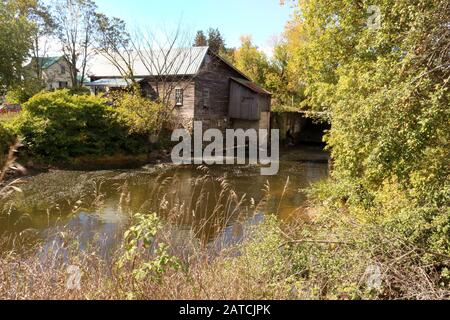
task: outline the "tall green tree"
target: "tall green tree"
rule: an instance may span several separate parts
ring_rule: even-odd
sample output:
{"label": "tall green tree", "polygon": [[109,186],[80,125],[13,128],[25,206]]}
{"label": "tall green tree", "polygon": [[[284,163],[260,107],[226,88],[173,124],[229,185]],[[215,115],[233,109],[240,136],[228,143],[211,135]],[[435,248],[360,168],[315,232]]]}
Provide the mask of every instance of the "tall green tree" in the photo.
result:
{"label": "tall green tree", "polygon": [[213,52],[219,54],[222,52],[224,52],[226,48],[224,38],[217,27],[215,30],[214,28],[210,28],[207,33],[208,35],[208,45]]}
{"label": "tall green tree", "polygon": [[51,39],[54,34],[55,26],[51,12],[50,7],[39,0],[31,0],[33,3],[32,7],[29,11],[28,18],[34,25],[34,31],[32,37],[32,45],[31,56],[34,63],[32,67],[37,79],[42,80],[42,66],[39,62],[39,58],[47,56]]}
{"label": "tall green tree", "polygon": [[254,45],[250,36],[241,36],[241,46],[235,50],[233,57],[233,61],[236,67],[243,72],[249,76],[252,80],[261,85],[265,85],[266,81],[266,77],[270,67],[267,57],[264,53],[259,50],[257,46]]}
{"label": "tall green tree", "polygon": [[199,30],[196,35],[193,46],[206,46],[208,45],[208,41],[203,31],[201,30]]}
{"label": "tall green tree", "polygon": [[232,62],[235,48],[227,48],[225,43],[225,39],[218,28],[210,28],[205,32],[202,30],[197,31],[196,35],[194,39],[193,46],[209,46],[211,51]]}
{"label": "tall green tree", "polygon": [[397,209],[395,219],[406,219],[409,224],[400,231],[411,234],[411,221],[414,221],[414,236],[427,248],[443,254],[450,254],[449,220],[448,207],[450,200],[450,57],[450,5],[449,1],[427,0],[407,0],[351,1],[311,0],[299,2],[299,9],[287,30],[288,50],[291,56],[291,67],[295,75],[305,83],[305,107],[327,111],[330,115],[332,127],[327,137],[334,161],[334,175],[341,183],[346,182],[351,196],[348,203],[360,203],[365,210],[374,210],[396,201],[392,197],[400,194],[408,200],[408,210]]}
{"label": "tall green tree", "polygon": [[[91,53],[91,49],[94,39],[94,34],[97,23],[97,15],[96,13],[97,7],[94,1],[90,0],[57,0],[53,14],[57,28],[56,33],[60,43],[62,51],[70,66],[70,74],[73,85],[76,89],[80,83],[84,82],[88,60]],[[79,79],[78,75],[80,75],[81,81]]]}
{"label": "tall green tree", "polygon": [[34,24],[28,18],[29,9],[34,5],[33,1],[17,0],[4,0],[0,2],[0,86],[5,87],[11,86],[21,80],[23,69],[23,64],[29,56],[30,50],[32,46],[32,35],[36,30]]}
{"label": "tall green tree", "polygon": [[275,45],[272,56],[269,61],[269,67],[266,73],[264,86],[270,91],[272,92],[272,106],[273,110],[286,111],[295,111],[299,109],[301,104],[304,99],[304,86],[299,77],[292,73],[290,68],[291,62],[291,57],[287,48],[286,42],[284,40]]}
{"label": "tall green tree", "polygon": [[[350,0],[337,3],[327,0],[301,1],[299,11],[291,24],[287,35],[296,73],[306,84],[307,97],[305,104],[319,110],[328,110],[331,114],[333,127],[328,138],[336,162],[336,172],[350,178],[362,178],[370,187],[377,188],[384,180],[395,178],[406,187],[419,182],[419,172],[431,187],[435,183],[435,194],[422,194],[432,197],[443,196],[442,184],[447,173],[449,142],[449,88],[448,83],[450,74],[449,55],[450,34],[449,30],[450,12],[448,3],[436,0],[394,1],[361,1],[356,4]],[[370,6],[376,4],[380,14],[379,25],[374,26],[373,13]]]}

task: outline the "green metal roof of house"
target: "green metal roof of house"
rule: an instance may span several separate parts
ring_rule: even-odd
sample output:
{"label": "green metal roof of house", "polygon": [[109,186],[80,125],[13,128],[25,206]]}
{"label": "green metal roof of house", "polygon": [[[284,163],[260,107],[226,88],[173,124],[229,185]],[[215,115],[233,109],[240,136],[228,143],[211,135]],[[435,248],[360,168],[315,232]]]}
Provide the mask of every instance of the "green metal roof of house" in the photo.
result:
{"label": "green metal roof of house", "polygon": [[39,57],[38,60],[40,65],[42,69],[47,69],[56,63],[62,58],[64,57],[60,56],[58,57]]}

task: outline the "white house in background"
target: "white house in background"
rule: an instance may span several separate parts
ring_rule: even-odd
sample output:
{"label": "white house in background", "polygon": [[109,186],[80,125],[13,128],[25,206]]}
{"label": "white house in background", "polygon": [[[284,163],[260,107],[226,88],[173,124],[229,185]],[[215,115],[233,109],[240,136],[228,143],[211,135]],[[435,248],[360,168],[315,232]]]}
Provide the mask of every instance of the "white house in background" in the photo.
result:
{"label": "white house in background", "polygon": [[[42,71],[42,78],[46,86],[46,90],[60,89],[65,88],[72,87],[72,82],[70,74],[70,66],[68,62],[64,56],[57,57],[43,57],[37,58],[40,67]],[[25,67],[30,70],[30,74],[36,76],[35,65],[36,67],[36,58],[31,59],[33,60]]]}

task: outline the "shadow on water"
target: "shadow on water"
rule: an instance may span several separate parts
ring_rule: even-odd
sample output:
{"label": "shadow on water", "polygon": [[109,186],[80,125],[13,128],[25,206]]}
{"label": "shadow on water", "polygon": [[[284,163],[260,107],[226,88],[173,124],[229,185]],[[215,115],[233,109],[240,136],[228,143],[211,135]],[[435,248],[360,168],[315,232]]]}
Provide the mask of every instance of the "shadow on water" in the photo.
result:
{"label": "shadow on water", "polygon": [[176,167],[170,166],[152,167],[135,170],[117,170],[92,172],[54,171],[26,178],[21,192],[0,204],[0,232],[7,240],[1,251],[18,245],[32,245],[38,241],[43,243],[44,252],[59,250],[63,257],[69,236],[82,251],[92,246],[100,247],[103,258],[108,259],[120,243],[132,212],[155,212],[171,225],[172,242],[173,249],[182,251],[187,236],[214,251],[241,241],[247,227],[261,222],[267,214],[277,214],[281,219],[288,220],[296,217],[307,200],[301,190],[312,183],[327,177],[329,156],[319,147],[309,146],[282,151],[279,174],[275,176],[261,176],[259,166],[222,166],[200,167],[186,166]]}

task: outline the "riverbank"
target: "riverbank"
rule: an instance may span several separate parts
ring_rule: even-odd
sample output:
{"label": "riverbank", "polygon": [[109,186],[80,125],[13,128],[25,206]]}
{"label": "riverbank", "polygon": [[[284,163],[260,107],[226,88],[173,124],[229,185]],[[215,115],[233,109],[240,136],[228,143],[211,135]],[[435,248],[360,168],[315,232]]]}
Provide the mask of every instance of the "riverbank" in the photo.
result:
{"label": "riverbank", "polygon": [[[194,168],[190,166],[172,167],[162,166],[162,170],[154,170],[155,166],[145,167],[135,170],[115,170],[90,172],[52,171],[25,179],[22,192],[3,207],[15,206],[8,218],[17,217],[16,223],[1,223],[21,228],[7,240],[20,246],[12,251],[4,251],[0,263],[5,266],[0,277],[5,286],[0,291],[0,297],[26,299],[42,297],[87,299],[87,297],[103,299],[148,298],[168,299],[176,294],[173,287],[169,290],[162,284],[183,286],[184,295],[193,297],[205,294],[212,297],[212,292],[198,292],[197,284],[192,283],[192,277],[203,277],[198,285],[203,286],[203,281],[220,282],[218,276],[229,279],[234,293],[242,298],[249,293],[238,278],[234,279],[234,267],[228,266],[229,259],[241,251],[246,240],[253,237],[253,231],[271,221],[271,213],[294,220],[292,215],[305,200],[298,191],[298,186],[304,186],[327,175],[327,164],[313,162],[328,155],[313,148],[283,154],[288,160],[282,160],[280,177],[272,177],[269,184],[266,177],[259,176],[259,166],[219,166]],[[167,244],[167,254],[175,259],[176,265],[156,267],[168,257],[164,252],[153,252],[150,257],[144,251],[145,261],[153,265],[149,270],[146,265],[124,266],[122,262],[127,255],[127,242],[124,238],[125,231],[131,227],[140,228],[135,219],[130,219],[138,212],[144,212],[146,217],[152,212],[157,212],[162,226],[151,242]],[[67,266],[77,266],[83,273],[80,290],[67,290]],[[20,272],[24,276],[18,281],[9,278],[10,272]],[[144,219],[143,224],[147,230],[154,230]],[[309,158],[314,160],[309,164],[299,161]],[[137,288],[136,282],[145,284],[145,288]],[[241,265],[242,270],[251,270],[248,265]],[[110,287],[111,283],[116,283],[119,287]],[[268,275],[260,275],[270,281]],[[168,281],[175,278],[179,279],[175,282]],[[222,291],[221,295],[232,294]],[[25,271],[19,266],[27,266]]]}
{"label": "riverbank", "polygon": [[[108,260],[102,259],[102,251],[96,246],[80,252],[78,243],[66,233],[64,248],[43,255],[42,247],[33,255],[3,254],[0,259],[1,268],[0,273],[0,297],[7,299],[95,299],[110,300],[127,299],[160,300],[186,299],[195,300],[265,300],[269,299],[290,300],[312,300],[409,299],[450,299],[449,288],[439,283],[439,274],[433,265],[420,264],[416,258],[424,256],[420,248],[411,248],[393,237],[393,233],[378,223],[369,223],[343,215],[345,208],[331,211],[328,205],[321,206],[315,203],[313,221],[298,220],[284,223],[273,217],[249,228],[247,235],[240,243],[222,249],[211,257],[208,247],[200,244],[193,238],[183,240],[183,251],[172,250],[168,245],[172,236],[170,228],[151,215],[135,216],[121,247]],[[135,241],[134,234],[144,229],[150,232],[147,245]],[[64,253],[64,259],[57,253]]]}
{"label": "riverbank", "polygon": [[[328,158],[328,154],[315,147],[306,147],[298,149],[283,150],[281,157],[279,176],[261,177],[259,166],[212,166],[208,168],[200,166],[178,166],[165,162],[149,164],[132,169],[76,170],[49,170],[37,172],[22,178],[21,192],[13,194],[2,202],[1,207],[9,209],[8,222],[4,221],[0,230],[19,232],[28,229],[36,229],[41,232],[55,227],[55,223],[70,225],[77,233],[88,219],[90,224],[89,233],[102,235],[105,231],[104,225],[108,223],[107,236],[111,237],[121,232],[121,221],[131,212],[156,212],[162,217],[168,216],[171,206],[178,207],[178,217],[174,223],[183,229],[188,229],[193,222],[202,241],[210,241],[224,233],[209,222],[205,224],[203,220],[214,215],[215,207],[221,200],[219,179],[225,179],[237,194],[233,198],[239,199],[241,209],[230,207],[234,200],[226,205],[226,210],[220,210],[224,216],[233,215],[230,226],[237,220],[236,214],[242,210],[242,220],[245,216],[244,205],[250,207],[252,202],[264,198],[264,189],[270,188],[271,197],[259,214],[277,213],[283,220],[295,216],[305,200],[305,195],[298,189],[307,187],[313,182],[328,176],[328,163],[323,160]],[[212,181],[203,177],[206,169]],[[200,192],[208,192],[208,197],[202,198]],[[199,212],[195,218],[192,211]],[[24,219],[20,217],[32,217],[32,219]]]}
{"label": "riverbank", "polygon": [[23,178],[32,177],[44,173],[52,171],[96,171],[109,170],[132,169],[137,169],[143,167],[149,167],[161,165],[169,166],[171,164],[170,155],[166,150],[156,150],[150,153],[135,155],[122,154],[98,156],[87,156],[71,159],[67,161],[53,162],[49,163],[48,161],[36,159],[32,159],[28,156],[20,153],[16,153],[15,168],[20,168],[20,170],[6,170],[3,180],[0,185],[5,185],[17,179],[25,180]]}
{"label": "riverbank", "polygon": [[123,154],[121,153],[112,155],[92,156],[84,156],[78,157],[65,161],[51,162],[35,159],[30,159],[27,157],[19,158],[17,162],[22,163],[30,170],[36,172],[50,170],[64,170],[87,171],[122,169],[135,169],[147,165],[166,163],[171,162],[170,157],[170,153],[166,150],[155,150],[151,152],[143,154]]}
{"label": "riverbank", "polygon": [[[445,275],[450,265],[450,258],[417,240],[408,230],[420,231],[414,206],[400,192],[395,198],[396,202],[369,205],[366,210],[348,201],[346,184],[327,179],[329,166],[321,162],[329,155],[309,147],[282,152],[279,175],[271,178],[259,176],[259,166],[221,166],[203,167],[152,165],[130,170],[80,171],[51,171],[27,178],[21,192],[2,206],[9,211],[0,225],[14,227],[7,230],[9,237],[5,239],[16,246],[13,250],[4,250],[0,255],[1,279],[0,297],[16,299],[336,299],[450,299],[449,282]],[[74,274],[74,269],[80,276],[80,287],[68,287],[68,282]],[[142,230],[150,232],[147,240],[134,235]],[[11,278],[11,274],[21,274],[20,279]]]}

